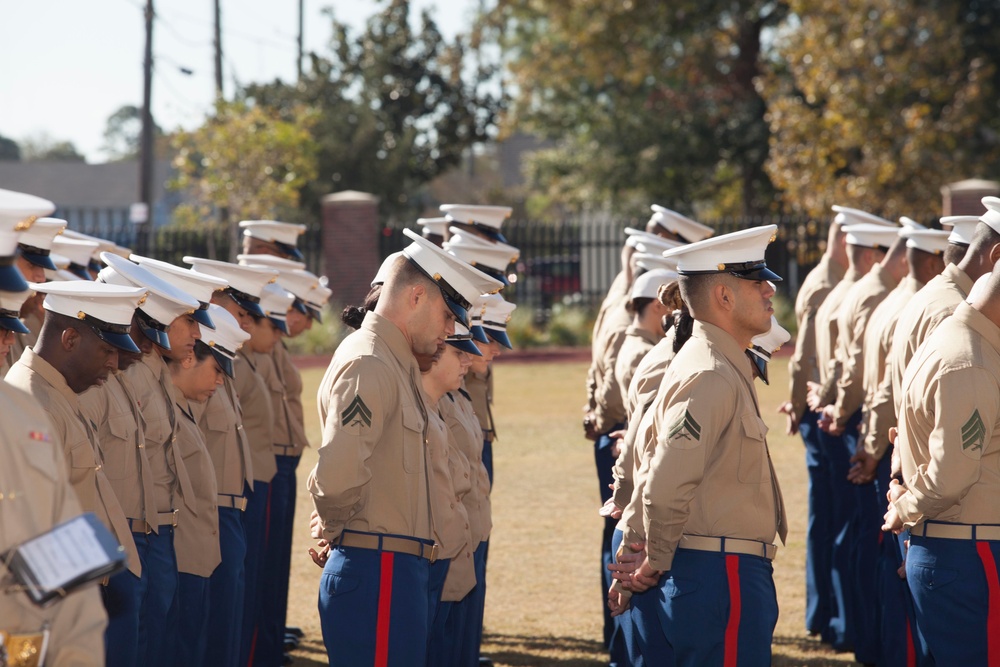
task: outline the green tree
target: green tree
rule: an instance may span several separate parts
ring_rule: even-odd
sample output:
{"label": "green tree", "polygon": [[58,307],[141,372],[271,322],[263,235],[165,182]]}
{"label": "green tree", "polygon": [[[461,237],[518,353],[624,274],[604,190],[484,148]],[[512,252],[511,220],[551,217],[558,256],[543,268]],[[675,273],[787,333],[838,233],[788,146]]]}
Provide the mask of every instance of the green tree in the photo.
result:
{"label": "green tree", "polygon": [[73,143],[69,141],[55,139],[44,132],[31,137],[25,138],[20,142],[21,159],[25,161],[50,161],[73,162],[86,162],[85,157],[78,151]]}
{"label": "green tree", "polygon": [[311,129],[317,154],[318,178],[303,187],[303,202],[318,209],[320,198],[331,191],[353,189],[377,194],[383,213],[396,217],[411,215],[423,208],[414,196],[433,178],[461,162],[462,156],[473,144],[489,140],[502,105],[498,93],[485,90],[481,83],[496,74],[495,66],[471,63],[468,41],[460,37],[450,42],[443,37],[428,11],[422,12],[418,31],[410,25],[410,0],[389,0],[370,18],[362,34],[355,35],[328,10],[333,34],[328,54],[310,54],[311,67],[296,84],[275,83],[249,86],[241,93],[247,103],[275,110],[285,118],[289,110],[305,104],[317,118]]}
{"label": "green tree", "polygon": [[21,150],[17,142],[0,134],[0,161],[21,161]]}
{"label": "green tree", "polygon": [[774,190],[763,168],[768,146],[768,129],[764,119],[765,107],[753,83],[759,71],[762,36],[786,15],[786,3],[773,0],[676,0],[672,2],[581,0],[569,3],[552,0],[502,0],[492,14],[493,23],[503,26],[504,43],[516,93],[509,124],[559,142],[556,148],[540,152],[529,166],[529,181],[550,201],[571,209],[610,203],[618,212],[648,212],[648,204],[655,202],[705,215],[757,213],[771,209]]}
{"label": "green tree", "polygon": [[[134,105],[123,105],[108,117],[103,135],[104,143],[102,147],[112,161],[134,159],[139,156],[140,149],[142,122],[142,109]],[[154,140],[158,142],[164,135],[162,129],[154,123],[153,127],[154,135]]]}
{"label": "green tree", "polygon": [[[795,17],[777,34],[774,66],[770,74],[760,80],[760,88],[767,103],[772,139],[767,171],[782,191],[785,208],[825,217],[834,202],[855,206],[893,217],[904,214],[921,219],[940,212],[940,186],[962,178],[996,176],[1000,147],[997,132],[997,36],[996,8],[976,14],[975,2],[896,0],[792,0]],[[993,35],[992,45],[983,35]]]}
{"label": "green tree", "polygon": [[245,219],[273,219],[296,220],[299,203],[299,189],[315,177],[315,154],[309,130],[316,116],[304,108],[288,109],[289,118],[279,118],[269,109],[219,101],[216,105],[215,112],[202,127],[190,132],[179,132],[173,139],[172,145],[176,153],[173,164],[178,174],[170,186],[186,192],[186,202],[175,211],[176,220],[181,224],[212,228],[226,224],[230,231],[230,260],[234,259],[238,245],[238,221]]}

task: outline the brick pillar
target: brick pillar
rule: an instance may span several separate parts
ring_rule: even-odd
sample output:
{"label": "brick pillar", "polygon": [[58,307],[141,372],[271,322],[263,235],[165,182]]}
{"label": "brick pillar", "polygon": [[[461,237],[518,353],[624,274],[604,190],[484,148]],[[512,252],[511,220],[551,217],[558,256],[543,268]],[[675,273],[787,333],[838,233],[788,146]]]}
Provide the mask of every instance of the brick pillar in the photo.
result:
{"label": "brick pillar", "polygon": [[1000,196],[1000,182],[975,179],[969,179],[943,186],[941,190],[943,200],[942,215],[946,216],[953,215],[982,215],[986,210],[981,200],[984,196]]}
{"label": "brick pillar", "polygon": [[328,286],[332,291],[330,302],[336,306],[355,304],[360,305],[370,289],[370,283],[380,266],[378,233],[377,198],[372,194],[354,191],[343,191],[324,196],[322,200],[323,224],[323,249],[324,269],[329,281]]}

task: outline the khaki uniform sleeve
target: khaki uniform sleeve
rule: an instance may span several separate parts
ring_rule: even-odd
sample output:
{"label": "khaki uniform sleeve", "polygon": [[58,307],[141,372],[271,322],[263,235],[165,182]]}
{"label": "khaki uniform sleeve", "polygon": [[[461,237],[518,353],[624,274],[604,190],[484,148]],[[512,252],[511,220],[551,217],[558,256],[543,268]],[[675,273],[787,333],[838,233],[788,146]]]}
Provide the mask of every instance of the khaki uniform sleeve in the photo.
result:
{"label": "khaki uniform sleeve", "polygon": [[888,368],[872,399],[867,418],[867,432],[864,443],[864,450],[873,457],[880,460],[884,455],[890,445],[889,436],[889,428],[897,426],[897,419],[893,395],[893,382]]}
{"label": "khaki uniform sleeve", "polygon": [[736,411],[737,403],[736,396],[727,381],[714,372],[702,372],[692,377],[666,402],[657,405],[658,435],[642,498],[645,510],[644,526],[647,539],[646,548],[650,565],[660,571],[669,571],[689,514],[689,507],[697,488],[702,482],[707,462],[720,435]]}
{"label": "khaki uniform sleeve", "polygon": [[838,353],[841,363],[841,372],[836,384],[835,415],[839,426],[844,426],[849,419],[862,405],[864,400],[863,375],[863,348],[865,332],[871,310],[855,318],[850,329],[846,331],[842,329],[838,343]]}
{"label": "khaki uniform sleeve", "polygon": [[794,353],[789,361],[790,397],[796,415],[801,417],[806,409],[807,382],[817,376],[816,363],[817,354],[816,331],[816,316],[819,308],[830,289],[816,291],[809,295],[798,318],[798,329]]}
{"label": "khaki uniform sleeve", "polygon": [[621,330],[609,338],[601,363],[604,373],[595,391],[595,428],[598,433],[603,433],[624,420],[625,411],[623,398],[615,372],[616,361],[626,337],[625,331]]}
{"label": "khaki uniform sleeve", "polygon": [[330,387],[318,461],[308,479],[308,487],[328,538],[337,536],[354,513],[366,485],[370,482],[372,475],[367,463],[380,439],[385,421],[392,416],[383,411],[382,405],[398,405],[396,377],[382,362],[372,357],[364,357],[347,363]]}
{"label": "khaki uniform sleeve", "polygon": [[620,452],[612,469],[614,484],[612,492],[612,498],[614,505],[623,510],[631,498],[634,487],[634,480],[633,476],[635,453],[635,440],[642,414],[634,414],[628,425],[625,435],[620,446]]}
{"label": "khaki uniform sleeve", "polygon": [[1000,397],[996,393],[996,383],[984,368],[965,368],[944,373],[924,390],[934,398],[925,402],[933,407],[933,427],[926,443],[909,442],[910,433],[906,423],[911,417],[906,414],[900,435],[900,446],[920,449],[924,445],[929,455],[929,464],[920,466],[906,482],[907,492],[897,499],[894,505],[905,526],[910,527],[924,519],[933,519],[943,511],[959,502],[980,477],[982,470],[980,462],[984,449],[991,441],[1000,411]]}

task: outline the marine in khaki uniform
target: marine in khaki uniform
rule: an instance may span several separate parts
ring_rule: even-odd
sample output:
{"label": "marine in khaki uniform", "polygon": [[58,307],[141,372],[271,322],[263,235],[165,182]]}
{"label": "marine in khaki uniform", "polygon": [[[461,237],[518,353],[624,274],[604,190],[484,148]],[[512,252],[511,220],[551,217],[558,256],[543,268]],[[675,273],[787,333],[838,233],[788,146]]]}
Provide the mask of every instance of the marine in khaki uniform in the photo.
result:
{"label": "marine in khaki uniform", "polygon": [[819,262],[809,273],[800,286],[795,301],[797,336],[794,351],[789,361],[789,400],[778,408],[787,418],[786,432],[790,435],[799,434],[804,444],[806,465],[809,478],[808,497],[808,517],[806,541],[806,592],[805,625],[808,632],[815,635],[828,634],[831,587],[829,564],[830,545],[833,538],[829,484],[829,473],[821,447],[817,413],[807,407],[807,386],[809,382],[818,383],[817,330],[819,309],[829,294],[844,277],[848,264],[846,236],[842,229],[846,216],[838,213],[830,223],[826,249]]}
{"label": "marine in khaki uniform", "polygon": [[[210,397],[197,416],[216,470],[222,555],[222,562],[210,579],[211,608],[233,610],[228,614],[210,614],[208,632],[212,638],[207,647],[206,664],[237,665],[240,661],[243,632],[243,612],[245,601],[247,541],[242,513],[247,509],[254,486],[253,458],[243,421],[244,413],[234,384],[229,377],[225,377],[223,386]],[[253,316],[264,316],[260,304],[263,287],[276,279],[277,271],[272,269],[242,266],[219,261],[185,256],[184,261],[192,265],[194,271],[227,281],[227,288],[212,294],[212,304],[223,308],[248,332],[253,325]],[[209,313],[216,310],[210,306]]]}
{"label": "marine in khaki uniform", "polygon": [[[839,650],[852,650],[854,642],[853,605],[851,595],[852,585],[846,574],[849,562],[851,530],[846,528],[854,516],[854,487],[846,480],[854,445],[844,443],[844,432],[855,433],[859,417],[854,416],[845,425],[843,431],[832,433],[822,431],[820,417],[817,422],[821,467],[827,474],[825,491],[829,500],[829,530],[825,547],[830,559],[823,569],[830,572],[830,617],[825,628],[818,629],[822,639]],[[883,259],[886,246],[874,247],[857,236],[848,237],[845,231],[848,259],[848,270],[844,278],[828,295],[820,307],[816,317],[817,362],[820,376],[820,383],[807,381],[807,406],[816,413],[836,400],[837,382],[841,375],[842,367],[837,351],[840,319],[851,320],[853,313],[846,305],[848,297],[856,285]],[[878,225],[888,230],[899,230],[895,224],[866,212],[836,205],[833,210],[844,216],[842,226],[862,224]]]}
{"label": "marine in khaki uniform", "polygon": [[[0,552],[4,552],[80,514],[81,509],[69,483],[65,460],[51,424],[35,399],[0,382]],[[75,667],[101,667],[105,664],[104,632],[107,620],[97,587],[89,587],[73,592],[43,608],[36,605],[14,586],[4,566],[0,566],[0,662],[18,664],[65,665]]]}
{"label": "marine in khaki uniform", "polygon": [[[336,351],[320,387],[317,399],[324,436],[317,463],[307,480],[327,548],[318,561],[326,560],[320,588],[320,616],[330,665],[358,665],[382,660],[386,664],[425,665],[429,622],[429,568],[435,556],[426,453],[427,415],[415,354],[434,354],[446,337],[454,333],[456,319],[468,324],[468,310],[480,294],[496,291],[503,284],[466,265],[409,230],[403,231],[413,242],[391,268],[375,310],[367,313],[360,329],[348,336]],[[357,576],[357,586],[342,586],[346,573]]]}
{"label": "marine in khaki uniform", "polygon": [[[471,355],[481,356],[468,328],[456,323],[456,334],[448,337],[447,344],[434,356],[422,359],[422,385],[428,411],[427,448],[431,510],[434,521],[434,537],[439,549],[438,560],[430,565],[429,588],[433,611],[431,618],[427,665],[454,665],[453,657],[459,644],[451,614],[456,613],[456,605],[443,599],[445,583],[453,562],[470,552],[472,536],[469,513],[463,499],[471,492],[473,482],[469,462],[463,450],[454,441],[441,409],[443,401],[451,401],[444,395],[449,391],[457,391],[471,363]],[[475,571],[458,560],[456,574],[464,573],[470,590],[475,583]]]}
{"label": "marine in khaki uniform", "polygon": [[[19,336],[31,332],[20,318],[20,310],[25,301],[33,295],[30,290],[11,292],[0,290],[0,380],[2,380],[11,365],[9,359],[13,346],[17,343]],[[21,284],[25,284],[22,279]]]}
{"label": "marine in khaki uniform", "polygon": [[[777,229],[772,225],[729,234],[663,253],[677,259],[682,297],[695,321],[691,337],[672,360],[653,408],[658,437],[643,490],[630,504],[640,504],[646,537],[644,558],[626,584],[637,592],[657,584],[662,588],[660,621],[678,665],[765,663],[769,660],[772,634],[778,613],[772,575],[775,535],[784,539],[787,529],[781,494],[766,447],[766,426],[759,413],[748,349],[754,336],[770,331],[774,289],[768,281],[780,279],[763,263],[764,251]],[[636,546],[625,543],[623,552]]]}
{"label": "marine in khaki uniform", "polygon": [[676,273],[663,270],[646,271],[636,279],[630,294],[629,308],[633,315],[633,322],[626,330],[626,337],[616,361],[615,374],[624,407],[626,402],[630,383],[641,360],[663,336],[662,318],[667,314],[667,306],[656,298],[661,286],[675,281],[677,277]]}
{"label": "marine in khaki uniform", "polygon": [[91,387],[106,383],[117,368],[119,350],[139,353],[128,334],[135,307],[146,296],[146,289],[80,282],[30,284],[32,289],[45,294],[44,306],[48,312],[36,346],[26,350],[7,375],[6,382],[29,393],[50,417],[58,443],[62,444],[70,474],[69,479],[84,511],[93,511],[110,529],[125,551],[129,569],[114,576],[102,592],[110,617],[110,627],[137,633],[138,613],[137,604],[122,604],[118,597],[121,582],[136,581],[144,573],[126,516],[104,469],[103,455],[97,437],[97,427],[82,411],[79,395]]}
{"label": "marine in khaki uniform", "polygon": [[[845,626],[857,660],[864,663],[876,662],[878,655],[878,608],[875,594],[876,572],[875,564],[879,547],[880,505],[873,482],[858,486],[849,479],[851,465],[859,446],[859,427],[864,393],[862,382],[864,336],[872,313],[907,272],[905,241],[899,234],[901,228],[893,226],[858,224],[845,227],[848,246],[877,248],[885,252],[884,258],[848,290],[838,314],[837,368],[839,372],[835,385],[834,401],[821,409],[818,426],[824,433],[823,442],[830,465],[834,537],[831,554],[831,568],[835,575],[838,614],[834,620],[835,627]],[[840,641],[835,635],[832,641],[840,647]],[[888,479],[888,464],[883,476]]]}
{"label": "marine in khaki uniform", "polygon": [[134,320],[141,337],[149,340],[138,363],[130,364],[123,371],[129,396],[142,420],[143,451],[147,459],[153,484],[152,497],[155,504],[145,517],[129,515],[130,527],[144,563],[145,577],[141,592],[140,620],[143,629],[139,660],[153,667],[170,663],[177,640],[169,635],[170,617],[178,587],[176,559],[173,542],[178,508],[185,503],[193,503],[194,493],[185,467],[176,446],[177,418],[165,357],[185,358],[191,355],[196,341],[200,337],[199,322],[213,323],[197,299],[144,268],[114,253],[101,253],[101,260],[107,265],[98,274],[98,282],[126,286],[140,286],[150,291],[147,299],[136,311]]}
{"label": "marine in khaki uniform", "polygon": [[889,359],[889,372],[897,415],[899,414],[900,390],[905,369],[916,351],[922,343],[944,319],[952,314],[957,306],[968,296],[974,282],[985,273],[990,272],[996,259],[1000,257],[1000,197],[983,197],[983,203],[988,210],[976,225],[966,254],[958,264],[947,266],[941,274],[932,280],[915,296],[897,324]]}
{"label": "marine in khaki uniform", "polygon": [[[32,224],[23,229],[18,244],[18,249],[15,265],[28,282],[42,283],[46,281],[46,270],[57,270],[51,256],[51,249],[54,237],[62,233],[66,226],[66,220],[44,217],[33,218]],[[7,355],[7,366],[11,366],[19,359],[25,348],[35,344],[45,314],[42,308],[43,295],[35,294],[24,301],[21,307],[20,315],[29,331],[16,337]]]}
{"label": "marine in khaki uniform", "polygon": [[988,664],[998,656],[1000,637],[995,628],[997,603],[1000,593],[1000,402],[1000,271],[979,282],[968,303],[960,303],[953,314],[932,332],[909,363],[902,384],[898,444],[902,481],[895,480],[889,490],[884,530],[910,530],[910,545],[906,559],[906,580],[912,593],[918,633],[927,652],[923,661],[944,665]]}

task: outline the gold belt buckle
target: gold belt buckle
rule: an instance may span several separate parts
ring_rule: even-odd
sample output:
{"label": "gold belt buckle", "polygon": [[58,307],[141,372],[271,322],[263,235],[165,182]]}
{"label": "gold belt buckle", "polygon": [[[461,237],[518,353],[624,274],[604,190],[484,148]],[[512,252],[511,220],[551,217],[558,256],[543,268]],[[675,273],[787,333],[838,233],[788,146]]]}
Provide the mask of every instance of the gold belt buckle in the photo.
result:
{"label": "gold belt buckle", "polygon": [[36,633],[13,633],[0,630],[0,665],[7,667],[41,667],[44,663],[48,640],[49,632],[46,628]]}
{"label": "gold belt buckle", "polygon": [[432,563],[436,562],[440,549],[440,545],[435,542],[432,546],[430,552],[429,562]]}

